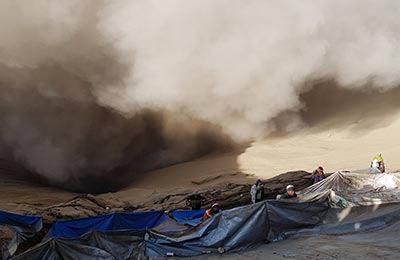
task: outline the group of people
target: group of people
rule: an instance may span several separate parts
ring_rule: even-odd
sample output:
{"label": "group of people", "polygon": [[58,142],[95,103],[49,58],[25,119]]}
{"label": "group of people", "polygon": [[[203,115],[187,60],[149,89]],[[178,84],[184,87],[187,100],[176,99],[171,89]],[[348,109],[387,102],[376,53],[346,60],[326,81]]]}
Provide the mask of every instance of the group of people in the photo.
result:
{"label": "group of people", "polygon": [[[259,178],[254,185],[252,185],[250,192],[251,197],[251,201],[253,204],[262,201],[264,198],[264,186],[261,180]],[[385,173],[385,167],[384,160],[380,152],[371,161],[370,169],[370,173]],[[323,166],[318,166],[313,172],[310,179],[310,184],[312,185],[321,181],[326,178]],[[294,186],[290,184],[286,188],[286,193],[277,195],[277,199],[288,199],[292,198],[297,197]]]}
{"label": "group of people", "polygon": [[[256,203],[264,200],[264,195],[265,191],[263,183],[259,178],[254,185],[253,184],[250,191],[251,199],[251,203]],[[200,210],[202,204],[207,200],[196,191],[194,193],[186,198],[186,202],[187,206],[190,206],[192,210]],[[214,215],[220,212],[220,208],[218,203],[215,201],[211,201],[211,208],[207,209],[203,217],[203,221],[204,221],[210,218]],[[277,199],[289,199],[297,197],[294,185],[289,184],[286,188],[286,193],[277,195]],[[315,183],[325,178],[322,166],[319,166],[314,172],[311,177],[312,183]]]}
{"label": "group of people", "polygon": [[[259,178],[253,186],[252,184],[250,191],[251,203],[256,203],[264,200],[265,190],[263,182]],[[372,173],[385,173],[385,166],[383,158],[380,153],[375,156],[371,162],[370,171]],[[187,205],[191,207],[192,210],[197,210],[201,209],[202,202],[205,202],[205,198],[196,192],[189,196],[186,201]],[[318,166],[313,172],[310,179],[310,183],[311,185],[319,182],[326,178],[323,166]],[[276,200],[289,199],[297,197],[294,185],[290,184],[286,186],[286,192],[282,194],[277,195]],[[212,200],[211,206],[205,213],[203,219],[204,221],[210,218],[214,215],[220,212],[220,208],[218,203]]]}
{"label": "group of people", "polygon": [[[250,192],[251,197],[251,201],[253,204],[261,201],[264,200],[264,192],[265,194],[264,186],[261,180],[259,178],[254,185],[252,185]],[[310,181],[312,185],[313,184],[314,184],[325,179],[325,177],[324,170],[322,166],[318,166],[316,170],[312,173]],[[276,199],[280,200],[281,199],[289,199],[297,197],[297,194],[296,194],[294,185],[290,184],[286,186],[286,192],[282,194],[277,195]]]}
{"label": "group of people", "polygon": [[[255,184],[251,187],[250,196],[251,194],[251,201],[253,204],[264,200],[264,186],[261,180],[257,180]],[[278,194],[276,198],[277,200],[284,199],[289,199],[297,197],[297,194],[296,194],[294,185],[289,184],[286,188],[286,192],[282,194]]]}

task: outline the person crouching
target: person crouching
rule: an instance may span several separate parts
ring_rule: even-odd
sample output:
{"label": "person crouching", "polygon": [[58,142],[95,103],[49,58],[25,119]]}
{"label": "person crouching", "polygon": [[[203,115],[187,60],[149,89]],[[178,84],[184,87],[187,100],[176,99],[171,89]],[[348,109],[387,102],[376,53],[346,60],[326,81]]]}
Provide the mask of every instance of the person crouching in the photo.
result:
{"label": "person crouching", "polygon": [[295,189],[293,185],[288,185],[286,188],[286,193],[279,195],[278,195],[276,199],[278,200],[281,199],[289,199],[297,197],[297,195],[295,191]]}
{"label": "person crouching", "polygon": [[214,216],[216,214],[220,212],[219,204],[215,202],[213,203],[212,203],[210,208],[206,210],[205,215],[204,213],[203,221],[205,221],[210,218]]}

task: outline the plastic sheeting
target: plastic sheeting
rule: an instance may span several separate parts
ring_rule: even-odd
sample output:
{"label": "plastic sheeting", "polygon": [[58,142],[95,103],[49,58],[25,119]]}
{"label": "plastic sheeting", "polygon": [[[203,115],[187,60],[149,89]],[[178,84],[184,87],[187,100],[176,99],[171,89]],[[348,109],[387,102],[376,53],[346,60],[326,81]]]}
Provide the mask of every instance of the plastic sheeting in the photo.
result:
{"label": "plastic sheeting", "polygon": [[73,239],[59,238],[53,238],[44,242],[14,259],[22,260],[35,259],[122,259],[143,259],[147,256],[151,258],[163,258],[171,253],[177,256],[194,256],[206,253],[216,252],[221,249],[228,252],[241,250],[261,241],[279,240],[282,232],[313,226],[320,223],[328,207],[326,203],[292,203],[288,201],[272,201],[259,203],[224,211],[216,215],[196,228],[190,228],[172,221],[165,221],[156,227],[147,231],[145,240],[142,236],[143,232],[130,230],[120,231],[92,231]]}
{"label": "plastic sheeting", "polygon": [[3,211],[0,211],[0,224],[2,225],[6,225],[14,227],[19,233],[24,234],[30,234],[35,233],[41,229],[42,227],[42,220],[40,217],[34,216],[27,216],[19,215]]}
{"label": "plastic sheeting", "polygon": [[88,246],[81,244],[77,244],[71,241],[62,239],[51,239],[46,242],[41,244],[40,244],[32,249],[12,259],[17,260],[72,260],[79,259],[96,260],[94,259],[103,260],[116,260],[110,253],[95,247]]}
{"label": "plastic sheeting", "polygon": [[69,259],[73,260],[77,259],[94,260],[98,259],[109,260],[145,259],[146,259],[144,245],[144,241],[140,234],[134,231],[91,231],[78,238],[71,239],[53,238],[40,244],[34,248],[12,259],[15,260],[56,259],[64,260]]}
{"label": "plastic sheeting", "polygon": [[171,219],[162,211],[154,211],[150,212],[119,213],[117,213],[94,217],[68,221],[59,221],[54,223],[47,236],[47,238],[76,238],[92,230],[105,231],[121,231],[125,230],[142,231],[160,224],[161,223]]}
{"label": "plastic sheeting", "polygon": [[186,211],[174,211],[173,214],[173,218],[180,224],[184,224],[192,226],[196,226],[200,224],[202,221],[203,217],[205,213],[205,210],[188,210]]}
{"label": "plastic sheeting", "polygon": [[[186,257],[219,252],[235,252],[262,241],[273,242],[286,238],[322,235],[340,236],[345,239],[360,238],[372,244],[380,243],[384,246],[397,246],[399,241],[398,234],[400,223],[400,211],[399,204],[389,204],[377,206],[345,208],[329,208],[323,203],[297,203],[289,201],[269,201],[224,211],[205,222],[197,228],[189,228],[177,231],[155,228],[147,231],[147,236],[145,240],[137,233],[130,231],[92,231],[78,238],[72,239],[52,239],[43,243],[13,259],[18,260],[53,259],[85,259],[89,260],[102,259],[116,259],[120,260],[137,259],[163,259],[170,255]],[[372,236],[366,236],[364,232],[374,232]],[[160,226],[174,222],[172,221],[165,221]]]}
{"label": "plastic sheeting", "polygon": [[343,172],[336,172],[327,178],[303,190],[301,194],[313,193],[318,192],[325,191],[329,189],[335,190],[337,192],[365,191],[370,192],[377,190],[381,191],[387,189],[395,189],[399,187],[400,183],[400,173],[394,173],[372,174],[365,173]]}
{"label": "plastic sheeting", "polygon": [[285,231],[294,230],[310,226],[314,226],[320,223],[328,208],[328,203],[292,203],[289,201],[268,201],[224,211],[214,216],[196,229],[182,232],[157,232],[153,230],[149,230],[146,240],[146,245],[147,255],[151,258],[162,258],[168,255],[182,256],[186,257],[209,253],[217,252],[221,250],[224,252],[230,252],[242,250],[254,244],[264,241],[275,241],[281,239],[281,233]]}
{"label": "plastic sheeting", "polygon": [[337,207],[341,208],[346,207],[376,205],[400,202],[400,173],[366,174],[350,172],[336,172],[327,178],[307,188],[300,192],[298,201],[315,201],[329,199],[331,207]]}
{"label": "plastic sheeting", "polygon": [[400,245],[400,237],[397,235],[400,230],[400,203],[394,203],[392,204],[387,204],[371,206],[352,207],[341,209],[336,208],[329,210],[323,224],[310,228],[303,229],[295,232],[285,232],[285,236],[290,237],[299,237],[315,235],[323,235],[353,237],[361,236],[358,234],[364,234],[367,232],[373,232],[370,236],[362,236],[364,240],[371,242],[375,245],[381,240],[386,242],[380,244],[385,247],[389,245],[396,246]]}
{"label": "plastic sheeting", "polygon": [[11,256],[15,253],[17,249],[19,244],[32,237],[39,231],[42,229],[43,222],[41,218],[36,216],[24,216],[11,213],[3,211],[0,211],[0,224],[11,230],[13,234],[12,238],[7,245],[1,248],[1,256],[4,258]]}

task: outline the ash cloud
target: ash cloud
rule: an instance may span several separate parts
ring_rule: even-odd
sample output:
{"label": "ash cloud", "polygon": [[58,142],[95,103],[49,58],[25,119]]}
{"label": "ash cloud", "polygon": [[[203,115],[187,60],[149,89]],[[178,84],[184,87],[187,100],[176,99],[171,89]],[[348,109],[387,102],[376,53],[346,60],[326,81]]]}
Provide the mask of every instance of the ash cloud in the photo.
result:
{"label": "ash cloud", "polygon": [[[190,159],[208,152],[229,147],[233,142],[261,138],[275,131],[285,130],[290,131],[316,123],[332,113],[330,109],[320,111],[314,104],[314,97],[323,94],[327,103],[326,95],[339,96],[331,93],[352,93],[346,97],[357,99],[357,92],[367,103],[372,95],[386,95],[396,93],[400,80],[400,30],[398,19],[400,5],[399,1],[253,1],[221,0],[189,1],[129,1],[125,0],[107,1],[37,1],[33,4],[17,1],[0,1],[0,153],[2,157],[19,161],[51,182],[70,189],[103,191],[117,187],[138,174],[147,170]],[[330,88],[314,82],[327,79],[335,81]]]}

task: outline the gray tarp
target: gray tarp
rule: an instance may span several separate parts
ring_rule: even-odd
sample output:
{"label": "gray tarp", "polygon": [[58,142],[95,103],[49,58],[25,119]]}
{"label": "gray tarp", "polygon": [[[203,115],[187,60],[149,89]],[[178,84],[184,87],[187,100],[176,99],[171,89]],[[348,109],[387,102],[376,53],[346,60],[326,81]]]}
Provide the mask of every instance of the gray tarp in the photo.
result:
{"label": "gray tarp", "polygon": [[[329,223],[315,227],[314,232],[292,232],[295,234],[284,241],[263,245],[258,245],[247,250],[236,253],[221,255],[200,256],[192,259],[204,260],[213,259],[225,260],[238,259],[250,259],[287,260],[292,259],[315,260],[332,260],[336,259],[367,260],[381,259],[379,260],[399,259],[400,253],[400,216],[395,217],[395,210],[400,208],[399,204],[385,204],[376,208],[375,206],[365,207],[364,206],[352,208],[350,213],[348,210],[336,209],[327,214],[326,219]],[[394,214],[391,216],[390,210]],[[335,215],[339,212],[339,216]],[[322,228],[326,225],[326,229]]]}
{"label": "gray tarp", "polygon": [[81,259],[96,260],[94,259],[103,260],[115,260],[115,258],[109,253],[105,251],[98,248],[75,243],[66,239],[51,239],[45,242],[22,254],[11,259],[18,260],[72,260]]}
{"label": "gray tarp", "polygon": [[305,189],[300,192],[297,201],[301,202],[306,201],[324,201],[327,197],[331,207],[349,207],[375,205],[400,202],[400,173],[371,174],[347,172],[336,172],[327,178]]}
{"label": "gray tarp", "polygon": [[103,259],[112,260],[139,259],[146,259],[145,255],[144,242],[143,237],[137,236],[143,234],[143,232],[137,233],[130,231],[91,231],[75,239],[64,239],[54,238],[42,243],[34,248],[12,259],[24,260],[39,259],[85,259],[90,260]]}
{"label": "gray tarp", "polygon": [[70,239],[69,241],[76,244],[89,246],[103,250],[107,252],[111,255],[117,260],[132,259],[141,259],[145,258],[145,252],[144,241],[143,237],[144,233],[140,231],[137,232],[133,231],[92,231],[83,235],[79,238],[75,239]]}
{"label": "gray tarp", "polygon": [[[400,224],[400,203],[394,203],[392,204],[385,204],[373,206],[351,207],[342,209],[336,208],[329,209],[322,225],[319,225],[308,229],[304,229],[294,232],[286,232],[285,235],[293,237],[318,234],[319,235],[347,235],[365,232],[372,232],[390,227],[395,224]],[[396,235],[397,242],[399,240]]]}
{"label": "gray tarp", "polygon": [[224,211],[222,213],[215,216],[196,229],[189,230],[182,232],[156,232],[153,230],[149,230],[146,240],[146,245],[147,255],[153,258],[162,258],[168,254],[172,254],[178,256],[194,256],[206,253],[217,252],[218,248],[222,248],[226,252],[238,251],[260,242],[265,241],[275,241],[283,238],[280,235],[289,230],[298,230],[301,228],[313,226],[321,222],[328,208],[328,203],[292,203],[289,201],[268,201]]}

